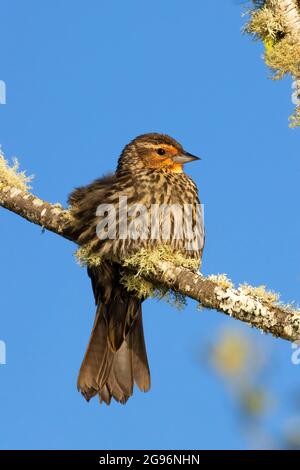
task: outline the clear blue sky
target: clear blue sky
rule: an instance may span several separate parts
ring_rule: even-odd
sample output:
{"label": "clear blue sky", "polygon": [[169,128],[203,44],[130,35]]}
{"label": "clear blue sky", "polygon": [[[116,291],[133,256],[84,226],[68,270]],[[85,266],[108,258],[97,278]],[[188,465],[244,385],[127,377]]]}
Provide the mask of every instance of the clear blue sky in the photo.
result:
{"label": "clear blue sky", "polygon": [[[46,200],[65,203],[71,189],[115,168],[117,158],[124,144],[140,133],[155,131],[167,133],[177,138],[190,152],[203,157],[202,162],[190,165],[188,171],[197,183],[204,204],[207,241],[203,265],[204,273],[227,273],[236,282],[262,283],[282,293],[284,301],[299,300],[300,280],[299,223],[299,130],[288,130],[287,117],[292,112],[291,79],[272,83],[261,57],[262,46],[241,35],[242,7],[236,0],[217,2],[193,0],[186,2],[178,0],[75,1],[1,0],[1,55],[0,78],[7,84],[7,104],[0,106],[0,143],[7,156],[17,156],[28,173],[35,173],[34,191]],[[96,399],[87,404],[76,390],[77,373],[87,343],[94,314],[92,293],[86,273],[73,260],[74,245],[29,223],[6,211],[0,210],[1,229],[0,312],[0,338],[7,343],[7,365],[0,367],[0,447],[4,449],[19,448],[73,449],[182,448],[245,448],[245,443],[222,385],[205,366],[197,361],[197,352],[209,340],[213,341],[220,325],[238,324],[233,320],[213,311],[198,312],[192,301],[183,313],[155,300],[144,303],[144,319],[148,352],[152,375],[152,389],[147,395],[137,391],[126,405],[99,406]],[[283,401],[288,399],[286,387],[299,383],[300,369],[290,363],[291,345],[265,336],[264,341],[275,349],[276,366],[281,365],[274,384]],[[262,336],[251,329],[251,335]]]}

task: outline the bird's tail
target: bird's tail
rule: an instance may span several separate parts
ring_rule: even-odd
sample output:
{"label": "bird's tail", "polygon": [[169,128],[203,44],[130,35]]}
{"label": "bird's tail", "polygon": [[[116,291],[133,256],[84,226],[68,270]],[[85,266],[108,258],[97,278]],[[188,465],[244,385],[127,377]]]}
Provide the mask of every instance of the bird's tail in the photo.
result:
{"label": "bird's tail", "polygon": [[99,393],[100,401],[110,405],[112,396],[118,402],[125,403],[133,392],[134,382],[143,391],[148,391],[150,387],[150,375],[144,338],[142,319],[141,301],[128,295],[127,299],[116,294],[108,303],[100,303],[97,309],[96,316],[90,339],[80,370],[77,384],[78,388],[87,400]]}

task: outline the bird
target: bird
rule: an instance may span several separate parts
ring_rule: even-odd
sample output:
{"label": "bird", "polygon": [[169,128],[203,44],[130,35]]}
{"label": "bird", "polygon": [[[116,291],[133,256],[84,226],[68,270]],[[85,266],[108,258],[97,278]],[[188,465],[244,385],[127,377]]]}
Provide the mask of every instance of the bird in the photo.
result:
{"label": "bird", "polygon": [[[127,290],[121,281],[122,271],[122,260],[136,253],[142,248],[153,249],[164,245],[188,258],[194,259],[201,263],[205,237],[201,207],[196,184],[184,171],[184,164],[201,159],[184,150],[180,143],[166,134],[149,133],[138,136],[126,145],[120,155],[115,172],[97,179],[86,186],[76,188],[70,195],[68,200],[73,218],[72,233],[79,246],[88,246],[94,257],[101,259],[99,263],[88,265],[87,271],[91,281],[96,307],[96,314],[90,338],[78,376],[77,387],[87,401],[98,395],[100,402],[109,405],[112,399],[124,405],[133,393],[135,383],[142,392],[150,389],[151,381],[144,336],[142,314],[142,299]],[[129,229],[127,236],[121,235],[121,226],[124,221],[130,226],[134,221],[134,215],[128,209],[125,214],[116,216],[117,209],[124,197],[129,208],[135,206],[140,213],[142,207],[149,211],[154,207],[171,207],[176,211],[170,216],[169,237],[165,237],[159,229],[166,216],[154,217],[159,226],[155,236],[149,236],[150,228],[150,218],[144,217],[142,230],[139,224],[133,234]],[[193,232],[187,236],[178,237],[178,227],[180,232],[184,231],[181,221],[175,231],[176,214],[183,206],[187,206]],[[111,208],[117,220],[112,225],[114,229],[114,236],[103,236],[103,224],[99,223],[99,207],[102,207],[102,214],[110,219],[108,213]]]}

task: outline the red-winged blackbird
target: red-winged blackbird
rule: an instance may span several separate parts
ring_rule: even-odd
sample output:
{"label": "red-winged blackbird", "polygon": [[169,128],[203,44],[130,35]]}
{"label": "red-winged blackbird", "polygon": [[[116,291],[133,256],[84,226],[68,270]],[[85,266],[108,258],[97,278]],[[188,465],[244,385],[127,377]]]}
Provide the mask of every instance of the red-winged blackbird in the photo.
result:
{"label": "red-winged blackbird", "polygon": [[[91,279],[97,310],[92,332],[78,378],[78,388],[87,400],[98,394],[101,401],[110,404],[112,398],[124,404],[132,394],[135,382],[142,391],[148,391],[150,387],[150,375],[144,339],[141,304],[142,300],[127,291],[120,281],[121,273],[120,261],[130,256],[144,247],[152,249],[160,245],[168,245],[173,250],[181,253],[187,258],[201,259],[204,242],[204,233],[202,215],[198,221],[199,202],[196,184],[183,172],[183,164],[198,159],[184,150],[177,141],[166,135],[153,133],[139,136],[126,146],[120,156],[115,174],[98,179],[89,185],[74,190],[69,199],[75,221],[73,233],[77,238],[79,245],[88,246],[93,255],[101,257],[101,264],[88,266],[88,273]],[[115,231],[114,237],[99,237],[99,217],[96,213],[98,206],[120,208],[120,197],[127,198],[128,208],[137,205],[150,211],[153,206],[161,205],[172,206],[176,213],[184,206],[188,207],[190,220],[194,235],[197,239],[197,245],[187,246],[187,229],[180,223],[179,227],[184,233],[184,237],[178,238],[178,226],[175,231],[174,212],[169,227],[169,238],[164,237],[160,233],[154,237],[149,236],[150,217],[145,218],[147,237],[144,232],[134,236],[120,236],[122,222],[125,216],[117,215],[117,222],[111,221]],[[132,222],[133,216],[128,209],[126,216]]]}

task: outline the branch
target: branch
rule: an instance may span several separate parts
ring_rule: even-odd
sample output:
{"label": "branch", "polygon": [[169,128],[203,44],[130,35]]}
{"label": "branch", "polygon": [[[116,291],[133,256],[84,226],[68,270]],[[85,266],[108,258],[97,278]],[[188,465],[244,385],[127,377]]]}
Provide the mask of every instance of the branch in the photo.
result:
{"label": "branch", "polygon": [[69,234],[69,230],[71,226],[72,220],[69,210],[64,210],[60,204],[51,204],[37,197],[25,190],[7,185],[1,183],[1,178],[0,180],[0,206],[9,210],[19,215],[29,221],[43,228],[60,235],[68,239],[76,242]]}
{"label": "branch", "polygon": [[[156,266],[155,274],[141,273],[146,280],[155,280],[155,282],[179,292],[201,303],[201,306],[224,313],[273,335],[287,340],[294,341],[300,339],[300,313],[296,310],[275,303],[262,294],[258,295],[258,290],[249,286],[240,286],[237,290],[223,279],[218,281],[217,275],[214,280],[195,273],[185,268],[177,267],[166,261],[160,261]],[[72,217],[69,211],[56,204],[52,205],[31,194],[28,190],[1,184],[1,172],[0,174],[0,206],[4,207],[29,221],[76,243],[70,234],[70,228],[72,224]]]}
{"label": "branch", "polygon": [[297,6],[297,0],[278,0],[278,5],[282,12],[283,18],[288,31],[294,39],[300,43],[300,17],[299,10]]}
{"label": "branch", "polygon": [[253,36],[262,40],[265,46],[265,52],[264,56],[266,64],[273,72],[273,79],[279,79],[289,73],[294,79],[294,91],[292,100],[295,105],[295,112],[290,118],[290,127],[300,126],[300,4],[298,0],[266,0],[260,4],[260,8],[255,8],[249,12],[250,16],[250,20],[245,26],[244,30]]}

